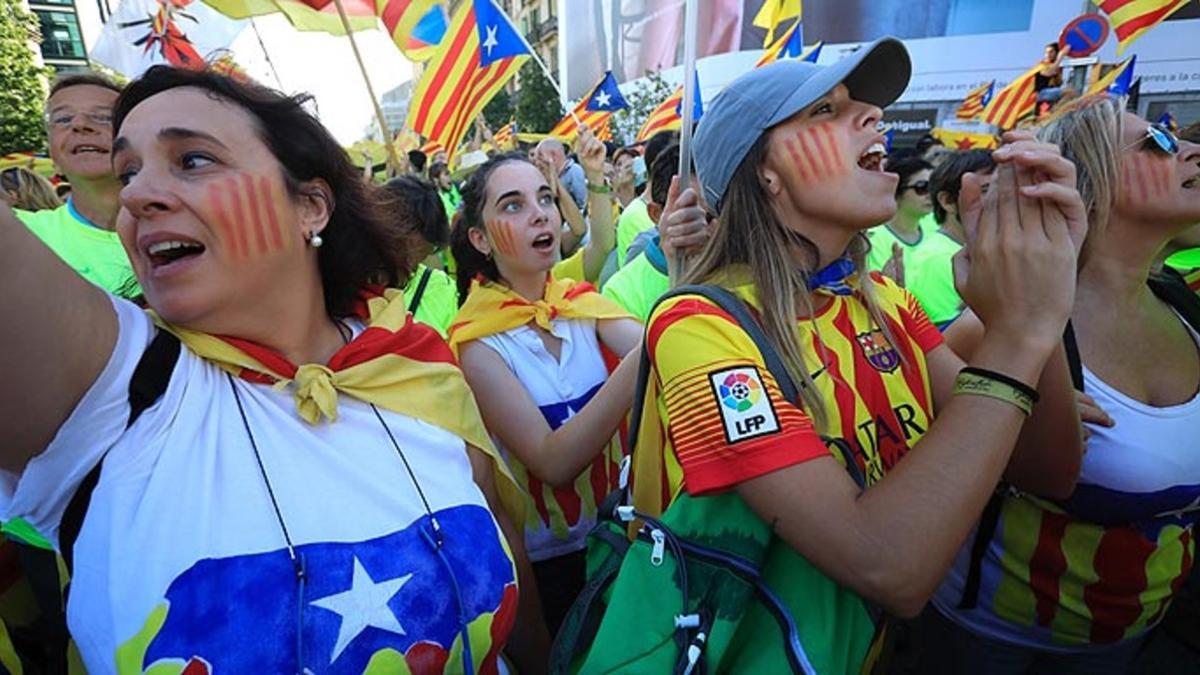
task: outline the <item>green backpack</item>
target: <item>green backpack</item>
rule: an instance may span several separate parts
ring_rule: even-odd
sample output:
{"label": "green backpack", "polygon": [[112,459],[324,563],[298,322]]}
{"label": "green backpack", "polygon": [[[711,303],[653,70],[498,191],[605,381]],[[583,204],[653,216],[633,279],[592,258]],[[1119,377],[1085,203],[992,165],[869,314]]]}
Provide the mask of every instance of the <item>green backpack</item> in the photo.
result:
{"label": "green backpack", "polygon": [[[836,615],[845,619],[828,630],[860,635],[865,621],[878,638],[884,624],[859,597],[835,584],[777,537],[734,491],[700,498],[681,493],[659,519],[637,511],[630,503],[627,456],[618,489],[599,508],[600,521],[589,535],[586,584],[569,612],[555,640],[550,657],[550,673],[699,673],[720,671],[817,673],[801,643],[800,631],[789,608],[813,600],[836,607]],[[658,301],[684,294],[706,297],[732,316],[756,343],[768,368],[788,400],[797,401],[797,389],[745,303],[725,289],[708,285],[679,287]],[[841,451],[849,472],[861,489],[865,481],[847,446],[826,440]],[[643,401],[651,367],[644,345],[635,401]],[[784,565],[792,582],[785,588],[771,588],[763,577]],[[864,658],[873,639],[856,641],[846,663]],[[631,442],[637,438],[641,415],[635,414],[630,429]],[[629,522],[643,523],[632,541],[627,537]],[[827,635],[809,635],[823,641]]]}

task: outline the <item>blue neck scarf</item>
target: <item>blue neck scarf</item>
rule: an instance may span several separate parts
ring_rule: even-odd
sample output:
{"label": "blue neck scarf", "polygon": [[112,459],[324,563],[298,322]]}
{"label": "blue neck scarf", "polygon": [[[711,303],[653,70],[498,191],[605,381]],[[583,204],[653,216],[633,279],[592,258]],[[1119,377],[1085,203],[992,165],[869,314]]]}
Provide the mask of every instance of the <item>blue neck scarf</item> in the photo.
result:
{"label": "blue neck scarf", "polygon": [[847,280],[856,273],[856,264],[848,257],[843,257],[834,261],[824,268],[811,275],[808,280],[808,289],[813,292],[825,292],[832,295],[852,295],[856,290]]}

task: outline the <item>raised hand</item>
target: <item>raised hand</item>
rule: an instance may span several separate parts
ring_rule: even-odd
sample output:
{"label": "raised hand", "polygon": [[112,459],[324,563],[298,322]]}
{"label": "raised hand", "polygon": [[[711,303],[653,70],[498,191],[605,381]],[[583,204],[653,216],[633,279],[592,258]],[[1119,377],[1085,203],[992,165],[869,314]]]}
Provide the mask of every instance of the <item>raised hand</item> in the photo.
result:
{"label": "raised hand", "polygon": [[706,213],[702,206],[695,186],[680,191],[679,178],[674,176],[671,183],[666,204],[659,219],[658,226],[661,247],[669,262],[677,251],[687,251],[704,246],[710,235],[709,226]]}
{"label": "raised hand", "polygon": [[576,145],[576,151],[581,165],[589,178],[602,178],[604,171],[604,162],[606,154],[606,149],[604,143],[597,139],[591,129],[581,123],[578,127],[578,137]]}

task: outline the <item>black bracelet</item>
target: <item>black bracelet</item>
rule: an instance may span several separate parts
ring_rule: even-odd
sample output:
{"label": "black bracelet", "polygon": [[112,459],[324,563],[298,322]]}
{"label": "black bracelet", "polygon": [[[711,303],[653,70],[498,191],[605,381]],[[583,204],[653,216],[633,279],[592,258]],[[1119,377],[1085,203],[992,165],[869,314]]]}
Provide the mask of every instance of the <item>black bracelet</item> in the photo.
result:
{"label": "black bracelet", "polygon": [[989,378],[1007,385],[1019,391],[1027,396],[1035,403],[1040,399],[1039,394],[1035,389],[1024,383],[1012,377],[991,370],[969,366],[961,369],[960,372],[983,377]]}

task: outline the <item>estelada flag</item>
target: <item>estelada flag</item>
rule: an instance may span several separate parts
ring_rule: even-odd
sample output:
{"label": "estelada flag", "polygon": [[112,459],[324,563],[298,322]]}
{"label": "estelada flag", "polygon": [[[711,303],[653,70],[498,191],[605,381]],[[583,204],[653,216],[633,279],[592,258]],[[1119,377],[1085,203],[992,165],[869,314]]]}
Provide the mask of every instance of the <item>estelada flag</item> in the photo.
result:
{"label": "estelada flag", "polygon": [[456,13],[446,36],[428,64],[412,98],[407,119],[408,126],[432,141],[439,143],[453,154],[471,122],[531,55],[529,47],[505,14],[490,0],[472,0],[462,4]]}
{"label": "estelada flag", "polygon": [[1118,40],[1117,55],[1121,55],[1128,45],[1139,38],[1147,31],[1187,4],[1188,0],[1092,0],[1107,16]]}
{"label": "estelada flag", "polygon": [[377,13],[386,30],[402,53],[412,61],[425,61],[433,56],[447,30],[445,8],[436,0],[376,0]]}
{"label": "estelada flag", "polygon": [[621,93],[612,71],[608,71],[576,106],[573,111],[565,116],[549,131],[548,135],[569,141],[574,139],[577,134],[577,125],[581,123],[589,127],[600,140],[611,140],[609,121],[614,111],[628,108],[628,104]]}
{"label": "estelada flag", "polygon": [[[645,142],[660,131],[680,130],[681,126],[681,114],[683,94],[683,86],[674,91],[667,99],[653,110],[641,127],[636,137],[636,142]],[[695,97],[693,113],[693,119],[698,121],[703,113],[700,84],[697,71],[695,75]]]}
{"label": "estelada flag", "polygon": [[800,20],[798,19],[779,39],[767,47],[755,67],[763,66],[783,58],[795,58],[815,64],[819,58],[823,42],[819,41],[814,45],[806,49],[804,48]]}
{"label": "estelada flag", "polygon": [[1015,127],[1018,121],[1034,111],[1036,104],[1036,92],[1034,88],[1034,78],[1042,64],[1037,64],[1000,90],[983,112],[981,120],[1005,130]]}
{"label": "estelada flag", "polygon": [[512,149],[515,145],[515,141],[517,130],[517,125],[515,121],[511,121],[499,129],[493,136],[493,141],[497,149]]}
{"label": "estelada flag", "polygon": [[999,143],[997,137],[991,134],[957,131],[938,127],[931,130],[931,134],[949,148],[957,150],[984,149],[993,149],[999,147]]}
{"label": "estelada flag", "polygon": [[967,94],[956,113],[957,118],[963,120],[972,120],[979,116],[989,104],[993,95],[995,81],[994,79],[981,85]]}
{"label": "estelada flag", "polygon": [[1114,68],[1090,86],[1083,97],[1086,97],[1105,92],[1114,96],[1125,96],[1129,94],[1133,82],[1133,78],[1136,61],[1136,54]]}
{"label": "estelada flag", "polygon": [[90,54],[92,59],[133,80],[154,65],[170,65],[176,67],[199,69],[206,67],[205,56],[219,50],[227,50],[248,23],[224,16],[204,4],[190,0],[123,0],[104,27]]}

